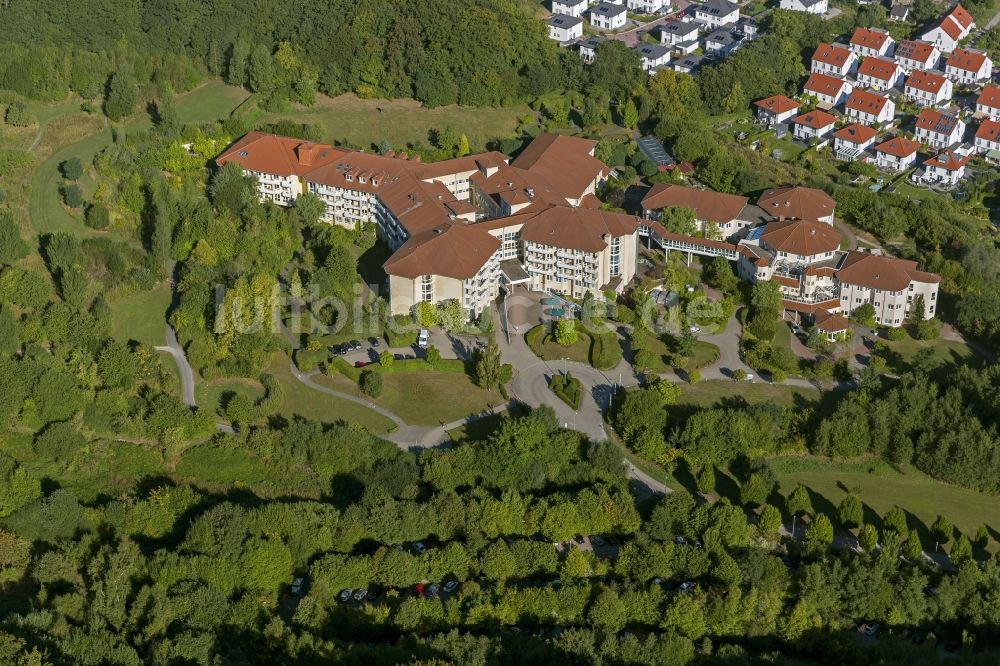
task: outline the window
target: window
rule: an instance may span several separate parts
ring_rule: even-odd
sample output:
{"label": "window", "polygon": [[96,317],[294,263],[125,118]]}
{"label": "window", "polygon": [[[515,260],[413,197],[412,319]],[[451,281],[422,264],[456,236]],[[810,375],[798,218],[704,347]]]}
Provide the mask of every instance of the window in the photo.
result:
{"label": "window", "polygon": [[433,300],[433,277],[430,275],[425,275],[421,277],[421,301],[429,302]]}

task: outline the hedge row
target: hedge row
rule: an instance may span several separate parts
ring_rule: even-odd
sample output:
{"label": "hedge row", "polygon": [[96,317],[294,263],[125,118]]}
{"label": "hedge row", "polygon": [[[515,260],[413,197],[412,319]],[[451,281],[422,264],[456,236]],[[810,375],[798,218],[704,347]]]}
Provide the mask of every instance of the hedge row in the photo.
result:
{"label": "hedge row", "polygon": [[565,375],[559,374],[554,375],[550,381],[549,387],[558,397],[575,410],[579,409],[582,397],[582,388],[580,380],[571,376],[571,374],[567,373]]}

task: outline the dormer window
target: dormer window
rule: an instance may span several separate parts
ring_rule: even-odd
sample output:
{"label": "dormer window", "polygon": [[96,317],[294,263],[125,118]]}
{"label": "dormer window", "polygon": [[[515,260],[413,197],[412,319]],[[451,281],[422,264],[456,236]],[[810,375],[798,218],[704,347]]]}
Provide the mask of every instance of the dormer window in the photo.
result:
{"label": "dormer window", "polygon": [[348,182],[354,181],[353,180],[353,176],[350,174],[345,174],[345,177]]}
{"label": "dormer window", "polygon": [[363,176],[359,176],[359,182],[363,184],[366,182],[366,178]]}
{"label": "dormer window", "polygon": [[239,150],[238,154],[239,157],[244,158],[248,156],[248,151],[244,150]]}

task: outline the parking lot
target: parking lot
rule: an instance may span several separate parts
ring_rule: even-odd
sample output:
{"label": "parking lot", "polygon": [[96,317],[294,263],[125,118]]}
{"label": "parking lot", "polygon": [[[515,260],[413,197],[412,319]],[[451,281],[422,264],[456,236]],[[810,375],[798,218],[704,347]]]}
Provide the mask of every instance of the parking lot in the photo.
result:
{"label": "parking lot", "polygon": [[[331,345],[330,352],[355,366],[377,362],[380,354],[387,349],[398,360],[409,358],[423,358],[426,350],[415,344],[405,347],[388,347],[384,338],[370,338],[354,341],[350,351],[342,351],[349,343]],[[440,353],[442,359],[470,359],[475,348],[482,340],[473,336],[453,335],[444,331],[432,329],[429,333],[428,346],[434,346]]]}

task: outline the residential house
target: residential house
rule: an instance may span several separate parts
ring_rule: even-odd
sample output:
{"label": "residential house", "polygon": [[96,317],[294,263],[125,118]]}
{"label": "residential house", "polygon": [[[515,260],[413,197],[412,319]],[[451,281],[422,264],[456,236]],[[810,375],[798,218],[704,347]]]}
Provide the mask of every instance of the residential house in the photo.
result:
{"label": "residential house", "polygon": [[945,150],[934,157],[924,162],[924,171],[922,178],[924,183],[952,186],[956,185],[965,175],[965,166],[969,159],[969,155],[961,155],[952,150]]}
{"label": "residential house", "polygon": [[992,155],[994,160],[1000,158],[1000,121],[996,121],[991,119],[985,119],[980,124],[976,131],[974,143],[977,152],[988,157]]}
{"label": "residential house", "polygon": [[974,144],[977,152],[984,154],[992,150],[1000,150],[1000,121],[996,121],[991,119],[984,119],[977,128]]}
{"label": "residential house", "polygon": [[577,47],[580,55],[583,61],[588,64],[593,63],[596,56],[596,47],[608,38],[598,35],[589,37],[585,40],[578,42]]}
{"label": "residential house", "polygon": [[822,141],[833,131],[836,123],[836,117],[824,111],[817,109],[798,116],[791,121],[793,128],[793,134],[796,138],[808,142],[814,139]]}
{"label": "residential house", "polygon": [[953,112],[944,112],[933,109],[923,109],[918,115],[915,122],[915,139],[935,149],[940,150],[962,142],[965,130],[965,123]]}
{"label": "residential house", "polygon": [[820,73],[812,73],[804,86],[804,93],[816,98],[820,106],[828,109],[838,106],[847,100],[853,89],[853,84],[843,79]]}
{"label": "residential house", "polygon": [[717,29],[706,35],[703,41],[705,54],[712,54],[717,57],[724,56],[736,50],[742,43],[743,39],[742,35],[725,27]]}
{"label": "residential house", "polygon": [[552,13],[570,16],[582,19],[590,4],[590,0],[552,0],[551,5]]}
{"label": "residential house", "polygon": [[581,38],[583,34],[583,19],[569,15],[555,14],[547,22],[549,30],[549,38],[562,43],[573,41]]}
{"label": "residential house", "polygon": [[754,102],[757,109],[757,119],[767,125],[772,125],[781,123],[793,117],[798,111],[799,103],[783,95],[777,95]]}
{"label": "residential house", "polygon": [[904,88],[904,95],[907,101],[914,103],[922,107],[930,107],[937,106],[950,102],[953,94],[953,85],[950,79],[933,72],[918,70],[914,70],[906,81]]}
{"label": "residential house", "polygon": [[881,169],[896,171],[901,171],[911,167],[916,163],[917,152],[922,144],[902,137],[895,137],[875,146],[876,164]]}
{"label": "residential house", "polygon": [[671,50],[667,47],[660,44],[649,44],[641,43],[634,48],[640,55],[642,69],[647,72],[667,64],[670,58]]}
{"label": "residential house", "polygon": [[972,16],[959,3],[929,29],[920,36],[921,40],[933,43],[944,53],[950,53],[958,46],[959,42],[970,34],[975,26]]}
{"label": "residential house", "polygon": [[848,117],[864,124],[888,123],[893,120],[895,113],[895,104],[890,98],[856,88],[851,93],[845,105],[845,112]]}
{"label": "residential house", "polygon": [[779,7],[784,10],[804,12],[821,16],[827,13],[829,9],[829,4],[828,0],[780,0]]}
{"label": "residential house", "polygon": [[759,29],[758,25],[755,19],[751,17],[744,17],[739,19],[733,32],[743,35],[745,39],[750,40],[756,39]]}
{"label": "residential house", "polygon": [[874,56],[864,57],[857,70],[857,82],[860,87],[866,87],[881,92],[887,91],[902,84],[905,74],[901,67],[893,61]]}
{"label": "residential house", "polygon": [[857,27],[850,40],[850,48],[860,57],[887,57],[892,55],[895,42],[888,32],[880,29]]}
{"label": "residential house", "polygon": [[608,2],[601,2],[590,9],[590,22],[593,27],[606,30],[617,30],[625,27],[627,16],[627,11],[625,5],[619,5]]}
{"label": "residential house", "polygon": [[694,22],[688,22],[677,20],[671,20],[661,25],[659,29],[661,44],[668,46],[675,46],[683,44],[692,44],[697,48],[699,33],[700,33],[699,24]]}
{"label": "residential house", "polygon": [[834,152],[838,159],[846,161],[854,161],[858,159],[874,144],[878,133],[876,129],[862,124],[856,123],[840,128],[834,132]]}
{"label": "residential house", "polygon": [[956,48],[946,61],[945,74],[956,83],[961,84],[973,85],[991,79],[993,67],[992,60],[983,52],[979,51]]}
{"label": "residential house", "polygon": [[1000,121],[1000,87],[992,85],[987,85],[982,88],[976,102],[976,113],[985,115],[994,120]]}
{"label": "residential house", "polygon": [[627,0],[627,6],[628,10],[641,14],[649,15],[661,12],[670,8],[670,0]]}
{"label": "residential house", "polygon": [[875,308],[875,318],[877,323],[884,326],[896,327],[902,325],[911,314],[918,297],[923,297],[925,319],[935,316],[940,276],[918,270],[916,262],[860,251],[852,251],[845,255],[835,274],[839,287],[839,312],[849,316],[860,306],[869,303]]}
{"label": "residential house", "polygon": [[710,29],[714,29],[727,25],[736,24],[739,19],[739,5],[728,0],[706,0],[706,2],[694,5],[694,15],[696,20],[704,23]]}
{"label": "residential house", "polygon": [[918,70],[930,70],[935,69],[941,57],[941,51],[932,43],[916,40],[903,40],[896,48],[894,57],[896,61],[907,73]]}
{"label": "residential house", "polygon": [[750,206],[746,197],[664,183],[655,184],[641,201],[644,219],[658,219],[661,211],[666,208],[687,208],[693,211],[698,231],[718,238],[728,238],[736,235],[742,230],[750,226],[763,215],[756,206]]}
{"label": "residential house", "polygon": [[811,72],[825,74],[843,78],[856,71],[859,58],[852,50],[842,46],[820,43],[813,53],[811,61]]}
{"label": "residential house", "polygon": [[779,220],[799,220],[818,221],[829,225],[833,225],[836,203],[833,198],[821,190],[805,187],[796,186],[770,189],[762,193],[758,199],[757,206],[773,218]]}
{"label": "residential house", "polygon": [[691,54],[693,55],[686,55],[670,62],[673,71],[690,74],[696,74],[702,65],[704,60],[704,56]]}
{"label": "residential house", "polygon": [[891,9],[889,15],[889,20],[892,22],[905,22],[909,19],[910,10],[908,5],[900,4],[894,4]]}

